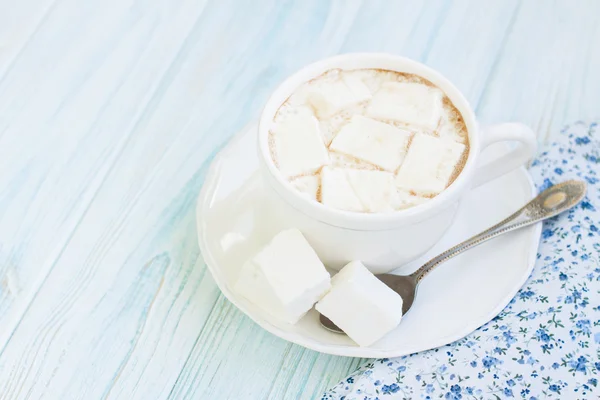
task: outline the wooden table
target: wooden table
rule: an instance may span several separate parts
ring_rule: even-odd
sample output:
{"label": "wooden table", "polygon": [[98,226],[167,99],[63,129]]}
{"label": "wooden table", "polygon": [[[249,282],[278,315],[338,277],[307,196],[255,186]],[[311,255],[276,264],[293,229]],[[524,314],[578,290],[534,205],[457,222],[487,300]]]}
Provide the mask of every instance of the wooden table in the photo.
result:
{"label": "wooden table", "polygon": [[472,103],[483,122],[520,121],[531,125],[545,142],[569,121],[600,117],[600,1],[343,1],[89,0],[0,0],[0,399],[181,399],[210,399],[315,398],[364,361],[324,355],[284,342],[259,328],[223,298],[206,269],[196,242],[195,201],[213,155],[243,126],[254,119],[272,89],[291,72],[319,58],[350,51],[383,51],[412,57],[438,69],[454,81]]}

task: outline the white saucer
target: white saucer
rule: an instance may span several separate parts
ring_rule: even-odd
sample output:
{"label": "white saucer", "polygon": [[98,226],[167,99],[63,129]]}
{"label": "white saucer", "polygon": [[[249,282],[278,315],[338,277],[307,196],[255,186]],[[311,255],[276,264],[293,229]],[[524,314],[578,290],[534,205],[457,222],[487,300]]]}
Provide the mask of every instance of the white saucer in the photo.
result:
{"label": "white saucer", "polygon": [[[197,223],[201,253],[216,282],[225,296],[242,311],[267,331],[284,339],[317,351],[336,355],[371,358],[400,356],[438,347],[462,338],[497,315],[509,302],[529,276],[534,264],[541,231],[540,224],[499,237],[445,263],[425,278],[421,284],[413,307],[396,329],[370,347],[359,347],[346,336],[330,332],[321,327],[314,308],[295,326],[274,319],[236,294],[232,287],[243,261],[250,257],[276,233],[276,224],[262,204],[262,182],[258,174],[255,127],[251,126],[240,133],[216,157],[207,175],[197,206]],[[523,168],[474,190],[464,198],[454,224],[442,240],[420,260],[400,268],[397,272],[408,273],[433,256],[509,215],[534,196],[535,190],[529,175]],[[482,159],[495,157],[503,148],[490,148]]]}

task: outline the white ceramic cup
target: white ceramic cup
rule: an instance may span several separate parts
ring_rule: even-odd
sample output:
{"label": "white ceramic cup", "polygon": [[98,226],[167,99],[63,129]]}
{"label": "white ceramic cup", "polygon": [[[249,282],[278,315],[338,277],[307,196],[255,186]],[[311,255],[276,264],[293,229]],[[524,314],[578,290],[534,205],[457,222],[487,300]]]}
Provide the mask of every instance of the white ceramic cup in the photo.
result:
{"label": "white ceramic cup", "polygon": [[[521,166],[534,156],[536,148],[536,137],[533,131],[525,125],[517,123],[504,123],[483,129],[479,127],[472,109],[465,98],[455,86],[438,72],[420,63],[403,57],[380,53],[351,53],[328,58],[308,65],[285,80],[274,92],[267,102],[260,118],[258,129],[258,142],[260,166],[267,192],[268,210],[279,229],[294,227],[300,229],[325,264],[330,268],[339,269],[352,260],[361,260],[373,273],[384,273],[400,267],[422,255],[436,243],[452,224],[461,197],[472,188],[494,179]],[[470,148],[467,160],[461,173],[449,187],[430,201],[408,209],[389,213],[357,213],[332,208],[310,199],[300,193],[280,174],[271,157],[268,142],[269,129],[278,108],[299,86],[331,69],[353,70],[369,68],[383,69],[415,74],[424,77],[444,91],[463,116],[468,132]],[[504,156],[481,165],[488,160],[480,160],[481,151],[489,145],[501,141],[515,141],[519,144]]]}

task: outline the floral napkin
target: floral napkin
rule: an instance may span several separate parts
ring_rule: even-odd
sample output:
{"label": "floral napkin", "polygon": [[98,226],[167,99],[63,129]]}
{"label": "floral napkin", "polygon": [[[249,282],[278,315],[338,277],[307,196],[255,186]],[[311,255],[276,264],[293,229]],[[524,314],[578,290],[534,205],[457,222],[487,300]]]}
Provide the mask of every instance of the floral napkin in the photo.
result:
{"label": "floral napkin", "polygon": [[537,261],[531,276],[509,305],[494,319],[465,338],[440,348],[398,358],[372,360],[323,395],[323,399],[365,400],[382,399],[600,399],[600,213],[600,129],[597,123],[578,122],[564,128],[558,142],[553,144],[534,161],[530,171],[540,191],[560,181],[574,178],[585,179],[588,184],[588,195],[577,207],[544,223]]}

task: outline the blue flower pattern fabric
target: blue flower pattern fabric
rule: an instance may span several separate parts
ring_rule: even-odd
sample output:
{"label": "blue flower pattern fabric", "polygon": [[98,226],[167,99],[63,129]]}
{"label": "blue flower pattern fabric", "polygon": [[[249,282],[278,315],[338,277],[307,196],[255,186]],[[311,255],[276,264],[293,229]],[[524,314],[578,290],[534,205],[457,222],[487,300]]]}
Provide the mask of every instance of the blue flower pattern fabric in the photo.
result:
{"label": "blue flower pattern fabric", "polygon": [[530,171],[540,191],[560,181],[576,178],[586,180],[588,184],[587,196],[577,207],[544,223],[536,265],[530,278],[506,308],[491,321],[463,339],[440,348],[399,358],[373,360],[323,395],[323,399],[355,400],[396,399],[600,399],[600,355],[600,129],[597,123],[588,124],[579,122],[563,129],[560,141],[553,144],[533,162]]}

